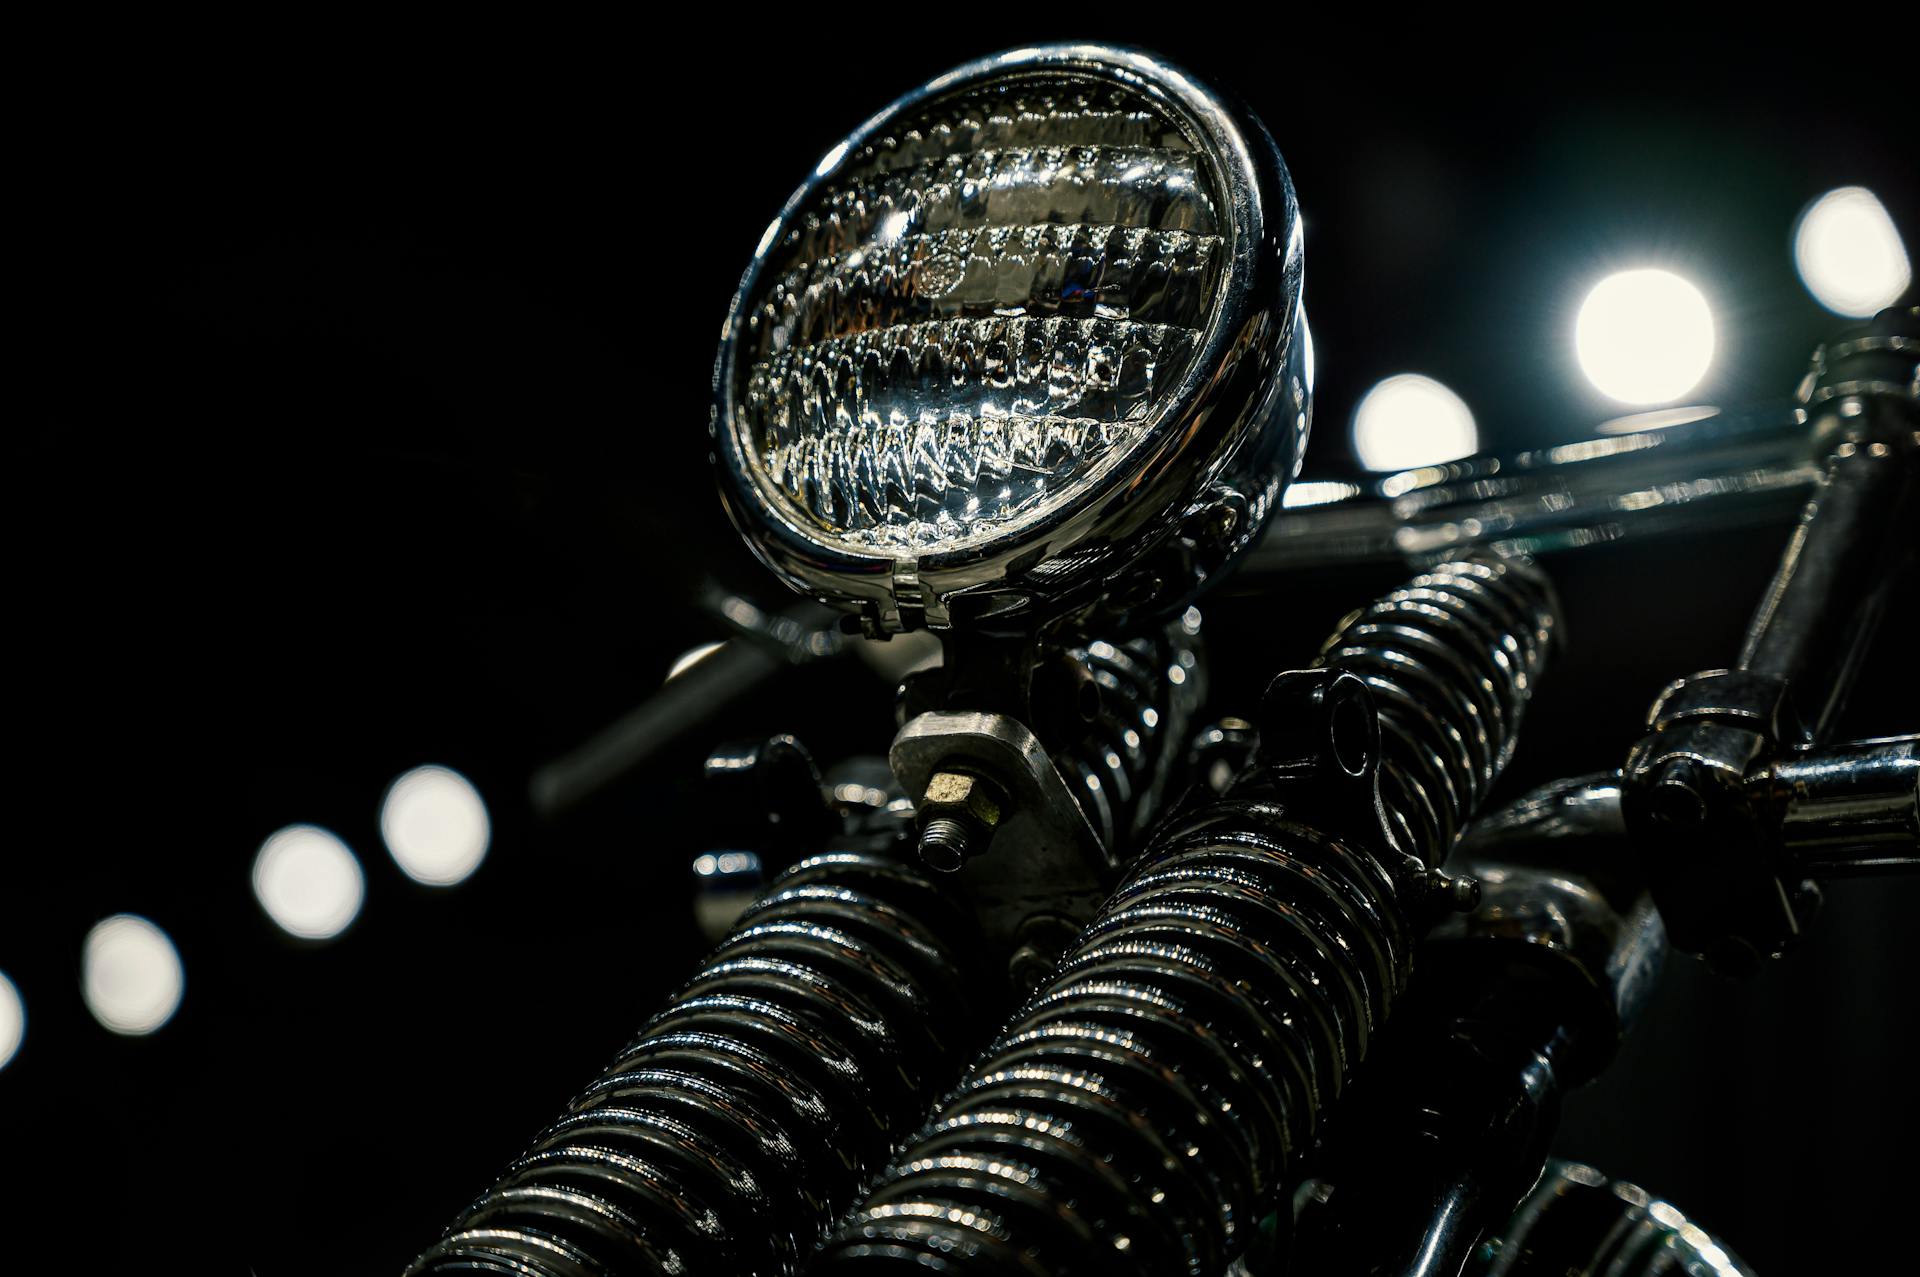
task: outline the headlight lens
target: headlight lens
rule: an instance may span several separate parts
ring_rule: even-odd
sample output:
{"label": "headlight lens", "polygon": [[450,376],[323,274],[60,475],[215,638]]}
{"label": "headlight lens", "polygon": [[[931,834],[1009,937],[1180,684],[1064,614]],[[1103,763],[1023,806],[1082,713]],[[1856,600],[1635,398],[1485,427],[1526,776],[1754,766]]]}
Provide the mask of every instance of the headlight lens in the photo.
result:
{"label": "headlight lens", "polygon": [[1092,46],[1052,46],[1017,51],[958,69],[891,107],[828,155],[766,233],[730,313],[716,373],[715,438],[730,510],[757,552],[799,589],[862,611],[880,629],[949,625],[947,601],[962,598],[977,617],[1069,606],[1138,560],[1227,481],[1239,505],[1215,525],[1244,528],[1272,502],[1272,474],[1289,475],[1306,423],[1303,388],[1290,406],[1299,425],[1278,445],[1256,443],[1279,406],[1299,297],[1299,225],[1285,171],[1263,131],[1184,75],[1147,55]]}
{"label": "headlight lens", "polygon": [[744,428],[751,461],[794,512],[827,539],[858,550],[954,548],[1007,530],[1123,457],[1196,350],[1219,272],[1222,242],[1208,167],[1176,125],[1136,92],[1069,73],[984,85],[904,114],[847,160],[834,181],[818,190],[781,237],[751,311]]}

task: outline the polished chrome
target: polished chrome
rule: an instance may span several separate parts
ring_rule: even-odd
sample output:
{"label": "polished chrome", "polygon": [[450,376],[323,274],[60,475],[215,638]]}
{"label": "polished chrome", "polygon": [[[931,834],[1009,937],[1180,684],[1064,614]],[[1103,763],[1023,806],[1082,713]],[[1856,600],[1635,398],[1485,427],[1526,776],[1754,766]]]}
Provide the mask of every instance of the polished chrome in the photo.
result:
{"label": "polished chrome", "polygon": [[815,1261],[824,1272],[856,1271],[873,1259],[941,1256],[940,1272],[985,1274],[1078,1271],[1074,1262],[1110,1251],[1118,1272],[1216,1274],[1249,1239],[1291,1164],[1312,1145],[1322,1111],[1345,1082],[1406,977],[1410,939],[1388,866],[1373,851],[1326,837],[1257,802],[1230,801],[1194,814],[1160,833],[1141,865],[870,1194]]}
{"label": "polished chrome", "polygon": [[1482,883],[1482,898],[1473,912],[1442,920],[1429,943],[1485,946],[1526,945],[1530,956],[1551,955],[1569,974],[1577,996],[1562,999],[1568,1043],[1557,1066],[1569,1086],[1589,1080],[1605,1067],[1618,1043],[1631,1031],[1656,986],[1667,951],[1665,928],[1649,894],[1635,872],[1621,802],[1618,772],[1571,779],[1540,787],[1473,824],[1447,866]]}
{"label": "polished chrome", "polygon": [[1471,826],[1447,866],[1481,888],[1472,911],[1444,918],[1417,950],[1418,978],[1396,1012],[1391,1033],[1340,1114],[1342,1135],[1316,1164],[1317,1185],[1298,1198],[1292,1260],[1300,1272],[1348,1272],[1415,1277],[1456,1277],[1483,1235],[1497,1231],[1540,1177],[1557,1129],[1562,1094],[1603,1071],[1655,985],[1666,946],[1660,920],[1629,853],[1617,772],[1540,788]]}
{"label": "polished chrome", "polygon": [[407,1270],[409,1277],[440,1273],[511,1273],[531,1277],[579,1277],[583,1274],[668,1273],[782,1277],[795,1272],[822,1229],[846,1207],[978,1045],[971,1035],[983,1010],[970,923],[917,871],[885,857],[844,853],[808,858],[781,877],[693,977],[519,1158]]}
{"label": "polished chrome", "polygon": [[1908,735],[1827,746],[1784,757],[1747,778],[1750,798],[1777,832],[1786,859],[1806,875],[1817,878],[1920,871],[1920,736]]}
{"label": "polished chrome", "polygon": [[761,893],[765,885],[762,861],[757,853],[740,849],[701,853],[693,859],[691,868],[694,879],[693,910],[695,925],[709,944],[717,943],[735,926],[740,917]]}
{"label": "polished chrome", "polygon": [[1200,610],[1191,607],[1156,634],[1118,642],[1095,640],[1070,650],[1070,656],[1085,666],[1098,693],[1098,706],[1079,738],[1056,755],[1056,761],[1106,847],[1119,859],[1137,849],[1180,783],[1187,761],[1181,747],[1207,691]]}
{"label": "polished chrome", "polygon": [[1286,505],[1242,567],[1239,581],[1253,585],[1290,570],[1380,562],[1429,563],[1476,546],[1526,554],[1785,521],[1818,478],[1824,450],[1802,404],[1785,402],[1762,407],[1669,409],[1605,423],[1585,439],[1503,455],[1487,455],[1395,473],[1366,483],[1301,481],[1287,491]]}
{"label": "polished chrome", "polygon": [[1440,852],[1422,842],[1418,858],[1389,843],[1379,809],[1382,797],[1403,802],[1414,790],[1378,787],[1387,745],[1408,731],[1417,748],[1464,737],[1476,778],[1458,784],[1421,770],[1427,803],[1446,806],[1399,822],[1427,839],[1460,823],[1504,761],[1553,625],[1546,583],[1522,564],[1458,563],[1414,581],[1370,621],[1346,625],[1324,649],[1324,668],[1288,675],[1262,713],[1262,753],[1222,798],[1185,808],[1159,826],[1133,869],[1015,1017],[822,1248],[817,1271],[913,1268],[954,1274],[1043,1273],[1093,1268],[1156,1274],[1219,1274],[1250,1243],[1319,1135],[1322,1117],[1353,1076],[1409,975],[1425,868]]}
{"label": "polished chrome", "polygon": [[1549,1163],[1547,1171],[1502,1232],[1486,1241],[1468,1263],[1461,1277],[1523,1277],[1528,1274],[1605,1277],[1752,1277],[1751,1271],[1723,1245],[1678,1210],[1634,1184],[1611,1179],[1588,1165],[1559,1161]]}
{"label": "polished chrome", "polygon": [[1754,613],[1734,668],[1699,672],[1671,683],[1651,708],[1647,733],[1630,750],[1624,770],[1623,806],[1657,900],[1678,948],[1705,954],[1725,971],[1750,971],[1761,956],[1778,955],[1797,937],[1818,896],[1800,885],[1805,869],[1756,840],[1749,777],[1830,739],[1886,606],[1920,549],[1920,393],[1920,307],[1885,310],[1864,328],[1819,351],[1801,390],[1813,434],[1825,451],[1821,474],[1780,557],[1774,578]]}
{"label": "polished chrome", "polygon": [[[903,686],[889,778],[864,768],[826,786],[806,763],[807,818],[763,820],[799,843],[862,834],[861,850],[807,859],[774,885],[695,978],[414,1269],[574,1276],[613,1271],[788,1273],[807,1263],[966,1273],[1106,1270],[1212,1276],[1255,1250],[1309,1153],[1349,1226],[1326,1234],[1405,1274],[1567,1272],[1737,1274],[1737,1262],[1664,1204],[1579,1166],[1552,1166],[1504,1235],[1488,1236],[1543,1167],[1561,1087],[1598,1073],[1647,1000],[1667,939],[1642,878],[1683,866],[1674,909],[1699,935],[1716,907],[1786,906],[1799,877],[1915,866],[1914,737],[1820,749],[1914,528],[1913,336],[1884,328],[1827,347],[1796,404],[1751,410],[1671,409],[1605,423],[1591,439],[1357,482],[1297,485],[1260,541],[1297,467],[1311,417],[1311,347],[1301,303],[1301,228],[1285,168],[1259,122],[1157,57],[1089,44],[1020,49],[962,67],[899,100],[826,156],[763,236],[721,333],[710,424],[723,499],[736,526],[775,573],[898,653],[909,630],[942,631],[940,675]],[[1553,596],[1529,555],[1779,518],[1811,490],[1816,497],[1735,668],[1679,679],[1662,696],[1628,770],[1539,789],[1480,823],[1555,631]],[[1428,569],[1405,588],[1348,617],[1316,663],[1271,685],[1259,728],[1224,719],[1183,754],[1200,685],[1196,648],[1153,628],[1255,547],[1252,573],[1399,560]],[[850,647],[832,612],[810,605],[775,619],[735,599],[721,611],[740,632],[637,715],[539,777],[542,809],[564,809],[776,670]],[[730,921],[761,862],[729,850],[694,862],[706,922]],[[977,1059],[979,1007],[1007,989],[1036,995]],[[1657,824],[1693,829],[1637,856],[1636,786]],[[729,775],[768,766],[757,744],[713,756]],[[934,880],[896,859],[915,819]],[[1693,765],[1718,772],[1724,794],[1672,780]],[[1180,763],[1206,780],[1175,805]]]}
{"label": "polished chrome", "polygon": [[1509,757],[1522,714],[1553,637],[1557,604],[1545,576],[1527,562],[1485,556],[1440,564],[1352,616],[1326,644],[1316,664],[1355,673],[1365,680],[1379,703],[1385,744],[1380,780],[1382,801],[1399,851],[1433,867],[1446,857],[1467,817],[1476,810]]}
{"label": "polished chrome", "polygon": [[1301,228],[1287,171],[1263,127],[1187,74],[1151,55],[1087,43],[1023,48],[956,68],[889,106],[825,156],[764,235],[725,322],[714,378],[713,436],[723,498],[736,525],[762,559],[795,588],[860,615],[869,632],[973,626],[1085,604],[1108,594],[1123,571],[1135,588],[1109,609],[1119,615],[1175,609],[1252,544],[1297,466],[1310,419],[1310,359],[1301,308]]}

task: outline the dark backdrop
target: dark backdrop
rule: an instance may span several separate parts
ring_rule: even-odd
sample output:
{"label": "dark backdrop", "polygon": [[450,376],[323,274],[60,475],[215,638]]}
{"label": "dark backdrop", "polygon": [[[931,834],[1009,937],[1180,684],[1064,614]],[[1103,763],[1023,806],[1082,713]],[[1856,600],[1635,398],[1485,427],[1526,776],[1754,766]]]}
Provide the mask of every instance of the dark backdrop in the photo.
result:
{"label": "dark backdrop", "polygon": [[[0,963],[27,999],[27,1040],[0,1078],[0,1144],[10,1227],[70,1252],[58,1271],[395,1272],[611,1052],[697,957],[685,867],[715,837],[695,781],[704,746],[726,737],[792,729],[826,759],[882,750],[892,726],[886,688],[852,661],[797,674],[568,822],[538,822],[524,799],[528,772],[648,695],[677,653],[722,631],[693,604],[706,579],[783,604],[721,518],[704,461],[708,366],[727,298],[765,222],[819,154],[884,101],[961,58],[1053,33],[965,22],[954,36],[573,36],[472,49],[453,37],[389,55],[377,30],[340,58],[284,37],[111,67],[75,49],[24,119],[29,304],[15,354],[43,396],[13,422],[8,465],[16,821],[0,869]],[[1870,184],[1920,243],[1911,140],[1885,98],[1793,51],[1704,55],[1638,42],[1541,53],[1378,48],[1364,40],[1083,28],[1156,47],[1240,90],[1273,127],[1300,190],[1321,387],[1311,472],[1344,473],[1350,405],[1379,376],[1415,369],[1456,387],[1496,448],[1569,438],[1609,411],[1571,363],[1570,318],[1585,286],[1613,267],[1669,264],[1703,285],[1722,327],[1707,399],[1784,393],[1832,321],[1797,284],[1787,244],[1797,210],[1831,186]],[[1670,1196],[1770,1274],[1812,1272],[1909,1237],[1911,1060],[1895,1048],[1912,1018],[1913,884],[1848,885],[1802,952],[1742,986],[1680,960],[1613,1077],[1572,1102],[1559,1147]],[[1559,563],[1573,643],[1531,719],[1515,785],[1613,765],[1666,678],[1726,661],[1782,537],[1773,529]],[[455,766],[477,783],[495,820],[493,854],[466,885],[436,892],[403,879],[380,845],[375,812],[387,781],[423,761]],[[338,831],[368,871],[365,912],[341,940],[315,948],[283,938],[251,899],[247,869],[263,836],[297,820]],[[118,1039],[91,1021],[76,991],[79,944],[92,922],[123,909],[151,916],[174,936],[188,975],[180,1013],[152,1038]],[[1360,575],[1214,603],[1218,686],[1249,696],[1263,671],[1301,660],[1342,611],[1392,582]],[[1882,642],[1854,732],[1911,731],[1920,716],[1893,642]]]}

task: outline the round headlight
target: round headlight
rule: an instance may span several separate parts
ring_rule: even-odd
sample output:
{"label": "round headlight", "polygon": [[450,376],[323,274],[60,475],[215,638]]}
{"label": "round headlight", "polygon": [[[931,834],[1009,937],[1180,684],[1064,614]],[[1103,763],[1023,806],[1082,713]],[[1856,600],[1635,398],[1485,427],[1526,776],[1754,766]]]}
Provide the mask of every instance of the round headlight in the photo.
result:
{"label": "round headlight", "polygon": [[1262,126],[1181,72],[1145,54],[1072,44],[1019,50],[959,68],[901,99],[827,154],[765,234],[729,311],[715,374],[714,449],[729,513],[762,558],[798,590],[861,613],[870,631],[1049,615],[1104,599],[1123,612],[1180,604],[1251,542],[1297,465],[1310,414],[1298,215],[1284,166]]}

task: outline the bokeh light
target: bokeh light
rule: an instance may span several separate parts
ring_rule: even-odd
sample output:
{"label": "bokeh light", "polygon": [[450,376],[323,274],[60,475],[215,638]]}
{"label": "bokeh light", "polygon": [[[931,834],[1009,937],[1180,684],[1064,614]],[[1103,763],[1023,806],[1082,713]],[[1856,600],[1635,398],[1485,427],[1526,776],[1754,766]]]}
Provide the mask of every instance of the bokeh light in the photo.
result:
{"label": "bokeh light", "polygon": [[120,913],[103,920],[90,931],[84,943],[82,961],[82,993],[89,1010],[105,1028],[124,1035],[148,1035],[165,1025],[178,1009],[184,992],[184,970],[176,948],[163,930],[142,916]]}
{"label": "bokeh light", "polygon": [[1852,186],[1832,190],[1811,203],[1802,213],[1794,235],[1794,259],[1801,278],[1812,295],[1828,309],[1845,317],[1864,318],[1897,301],[1911,283],[1911,266],[1903,241],[1888,211],[1875,194],[1864,187]]}
{"label": "bokeh light", "polygon": [[1441,382],[1419,374],[1405,373],[1386,378],[1366,393],[1356,409],[1353,422],[1354,448],[1362,465],[1372,471],[1395,471],[1457,459],[1474,453],[1478,447],[1478,430],[1472,413],[1462,398]]}
{"label": "bokeh light", "polygon": [[23,1040],[25,1028],[25,1011],[23,1001],[16,987],[4,973],[0,973],[0,1069],[4,1069],[15,1056]]}
{"label": "bokeh light", "polygon": [[1642,268],[1613,274],[1595,286],[1581,305],[1575,327],[1575,348],[1581,368],[1601,393],[1627,404],[1652,405],[1674,401],[1697,386],[1711,365],[1715,349],[1714,321],[1708,303],[1696,286],[1670,271]]}
{"label": "bokeh light", "polygon": [[392,783],[383,802],[379,821],[383,838],[396,863],[411,878],[428,886],[451,886],[468,878],[482,862],[490,846],[491,828],[487,808],[475,787],[461,774],[443,766],[429,765],[410,770]]}
{"label": "bokeh light", "polygon": [[333,833],[308,823],[283,828],[264,841],[256,855],[252,875],[253,890],[263,909],[278,926],[296,937],[314,940],[330,939],[342,933],[357,917],[364,901],[365,883],[361,866],[349,847]]}

